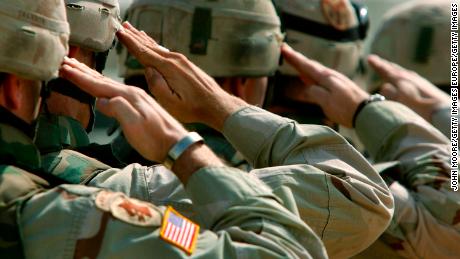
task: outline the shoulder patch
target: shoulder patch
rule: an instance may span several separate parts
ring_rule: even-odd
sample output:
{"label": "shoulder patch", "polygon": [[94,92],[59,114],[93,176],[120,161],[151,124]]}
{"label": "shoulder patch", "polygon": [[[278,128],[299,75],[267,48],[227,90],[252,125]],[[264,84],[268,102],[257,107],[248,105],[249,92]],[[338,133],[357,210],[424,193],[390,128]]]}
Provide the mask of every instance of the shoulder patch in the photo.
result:
{"label": "shoulder patch", "polygon": [[200,226],[183,216],[179,213],[169,206],[165,213],[160,233],[160,237],[167,242],[170,243],[186,252],[187,254],[191,255],[195,248],[197,239],[199,232]]}
{"label": "shoulder patch", "polygon": [[327,21],[335,28],[339,30],[344,30],[348,29],[351,25],[353,21],[352,13],[349,10],[347,4],[345,0],[321,0],[321,8],[324,16]]}
{"label": "shoulder patch", "polygon": [[112,216],[118,219],[131,224],[139,226],[161,226],[161,211],[152,204],[147,202],[142,201],[127,197],[127,196],[121,193],[105,191],[100,191],[97,195],[95,201],[96,206],[103,211],[110,212]]}

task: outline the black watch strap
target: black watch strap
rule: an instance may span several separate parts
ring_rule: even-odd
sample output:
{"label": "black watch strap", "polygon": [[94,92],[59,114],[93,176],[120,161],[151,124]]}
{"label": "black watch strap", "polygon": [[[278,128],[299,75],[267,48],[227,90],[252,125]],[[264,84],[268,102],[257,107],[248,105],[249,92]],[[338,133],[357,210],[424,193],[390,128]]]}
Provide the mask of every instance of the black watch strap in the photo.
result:
{"label": "black watch strap", "polygon": [[369,98],[366,99],[361,102],[358,106],[353,116],[352,125],[354,129],[355,127],[357,118],[359,114],[367,104],[378,101],[383,101],[387,99],[383,96],[379,94],[372,94],[374,95],[370,95]]}

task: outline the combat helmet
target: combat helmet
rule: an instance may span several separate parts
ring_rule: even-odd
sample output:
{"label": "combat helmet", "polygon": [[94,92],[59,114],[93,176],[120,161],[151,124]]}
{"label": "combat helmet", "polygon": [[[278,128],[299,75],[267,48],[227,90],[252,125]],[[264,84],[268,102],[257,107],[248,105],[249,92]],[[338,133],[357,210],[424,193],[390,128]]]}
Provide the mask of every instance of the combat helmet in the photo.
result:
{"label": "combat helmet", "polygon": [[83,47],[95,52],[104,52],[108,50],[112,47],[115,38],[115,34],[120,25],[119,19],[120,15],[120,10],[118,0],[65,0],[69,24],[71,29],[70,44],[73,45]]}
{"label": "combat helmet", "polygon": [[[357,70],[361,56],[363,40],[365,39],[369,24],[367,8],[357,3],[347,0],[275,0],[275,5],[279,12],[281,18],[283,30],[286,32],[286,41],[290,46],[304,55],[344,74],[350,76],[354,74]],[[280,67],[280,73],[284,75],[297,75],[297,73],[290,65],[284,64]]]}
{"label": "combat helmet", "polygon": [[[94,52],[95,60],[95,68],[99,73],[104,69],[109,51],[114,45],[115,35],[120,26],[120,9],[118,0],[65,0],[66,9],[71,32],[69,44],[73,46],[77,46]],[[89,105],[91,110],[91,116],[87,131],[90,132],[94,126],[95,118],[95,98],[80,89],[67,80],[58,78],[48,82],[47,91],[54,91],[73,98],[81,102]]]}
{"label": "combat helmet", "polygon": [[[127,20],[137,28],[144,31],[160,44],[173,51],[180,52],[210,75],[214,77],[224,77],[241,76],[250,77],[265,76],[275,73],[279,62],[280,48],[283,37],[280,28],[280,21],[271,0],[217,0],[213,1],[201,0],[190,1],[184,0],[135,0],[127,12]],[[143,68],[135,59],[127,53],[126,49],[122,49],[119,58],[120,75],[125,78],[138,75],[143,75]]]}
{"label": "combat helmet", "polygon": [[25,78],[33,80],[47,80],[56,76],[64,57],[68,53],[69,26],[67,22],[65,8],[63,2],[54,0],[1,0],[0,5],[0,72],[12,74]]}
{"label": "combat helmet", "polygon": [[[446,0],[428,1],[413,1],[399,5],[391,9],[385,14],[384,19],[372,41],[371,48],[371,52],[378,55],[403,67],[416,72],[434,84],[442,88],[446,88],[450,83],[450,48],[446,45],[450,40],[450,1]],[[377,77],[374,73],[371,83],[375,89],[378,84]]]}

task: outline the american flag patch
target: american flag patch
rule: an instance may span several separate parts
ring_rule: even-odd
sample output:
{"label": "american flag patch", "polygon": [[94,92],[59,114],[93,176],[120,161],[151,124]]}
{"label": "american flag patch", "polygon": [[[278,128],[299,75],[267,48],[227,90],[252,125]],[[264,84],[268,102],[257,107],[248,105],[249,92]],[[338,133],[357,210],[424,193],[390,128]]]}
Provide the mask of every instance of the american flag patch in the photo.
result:
{"label": "american flag patch", "polygon": [[188,253],[189,255],[193,253],[196,243],[199,232],[200,227],[196,224],[183,216],[169,206],[166,211],[163,220],[160,236],[162,239],[174,245]]}

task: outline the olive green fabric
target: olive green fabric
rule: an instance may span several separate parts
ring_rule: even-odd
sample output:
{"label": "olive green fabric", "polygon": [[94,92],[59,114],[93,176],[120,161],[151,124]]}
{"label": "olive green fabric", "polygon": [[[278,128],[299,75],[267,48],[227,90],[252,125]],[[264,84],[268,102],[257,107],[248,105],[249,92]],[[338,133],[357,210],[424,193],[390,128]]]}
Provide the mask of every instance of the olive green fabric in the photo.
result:
{"label": "olive green fabric", "polygon": [[[203,229],[199,233],[195,250],[190,256],[175,246],[159,238],[160,224],[166,207],[136,201],[122,193],[113,193],[105,191],[106,195],[115,196],[148,209],[148,213],[144,215],[151,223],[141,226],[136,224],[136,217],[128,218],[120,218],[114,210],[106,210],[95,202],[102,189],[78,185],[60,185],[52,189],[46,181],[35,175],[16,167],[5,164],[3,160],[0,169],[0,220],[2,227],[0,252],[3,258],[19,258],[23,249],[26,258],[120,258],[133,257],[190,258],[234,258],[238,256],[256,258],[327,258],[326,252],[319,239],[310,228],[294,214],[286,209],[267,187],[256,179],[245,177],[246,173],[238,170],[224,167],[210,167],[201,169],[190,178],[186,190],[194,205],[195,210],[202,220]],[[39,154],[28,137],[9,126],[0,124],[0,154],[2,159],[7,156],[21,165],[28,164],[25,168],[40,168]],[[117,171],[116,175],[135,175],[139,167],[134,165]],[[18,238],[22,237],[22,250]],[[153,169],[143,168],[144,171]]]}
{"label": "olive green fabric", "polygon": [[[256,107],[248,107],[239,111],[226,120],[223,133],[232,145],[241,152],[255,169],[249,173],[262,180],[280,197],[286,199],[285,206],[297,208],[301,219],[309,225],[321,238],[331,258],[345,258],[356,254],[372,244],[388,224],[393,212],[393,200],[386,185],[382,179],[364,158],[342,137],[330,128],[316,125],[300,125],[289,119],[280,117]],[[294,204],[289,200],[294,198]]]}
{"label": "olive green fabric", "polygon": [[68,53],[69,26],[67,22],[64,4],[62,1],[48,0],[38,0],[34,1],[22,0],[2,0],[0,3],[0,72],[4,72],[25,78],[35,80],[47,80],[57,76],[57,72],[63,60],[63,57]]}
{"label": "olive green fabric", "polygon": [[[253,179],[247,179],[241,171],[223,167],[201,169],[192,176],[186,189],[195,205],[196,211],[206,219],[203,225],[210,230],[204,230],[199,233],[196,249],[190,256],[175,246],[159,238],[160,224],[152,224],[148,226],[139,226],[120,220],[113,211],[105,211],[97,207],[95,199],[101,189],[75,185],[63,185],[34,196],[25,204],[20,219],[21,229],[24,240],[25,257],[38,258],[94,258],[115,257],[122,258],[131,257],[192,258],[231,258],[240,257],[263,258],[327,258],[326,253],[321,243],[313,231],[280,204],[267,188]],[[156,211],[152,216],[156,222],[161,222],[165,208],[161,206],[148,205]],[[131,198],[121,196],[127,200],[132,202]],[[45,247],[53,247],[53,249],[42,249]]]}
{"label": "olive green fabric", "polygon": [[395,212],[390,226],[380,238],[377,243],[371,246],[361,257],[365,259],[370,254],[380,258],[384,255],[396,255],[406,258],[458,258],[458,244],[460,240],[460,194],[452,190],[450,186],[451,169],[450,165],[449,140],[441,133],[411,110],[401,104],[387,101],[368,104],[357,117],[356,128],[358,134],[376,163],[395,163],[388,167],[383,167],[382,175],[384,176],[395,199]]}
{"label": "olive green fabric", "polygon": [[[212,1],[198,0],[194,1],[178,0],[163,1],[159,0],[135,0],[127,11],[127,20],[137,28],[143,30],[160,44],[172,51],[182,53],[195,64],[213,77],[252,76],[265,76],[276,72],[280,55],[280,48],[283,37],[280,30],[280,22],[271,0],[222,0]],[[137,75],[143,75],[143,68],[123,47],[119,56],[119,75],[125,78]]]}
{"label": "olive green fabric", "polygon": [[31,140],[24,134],[18,130],[6,124],[0,124],[0,225],[1,229],[0,234],[0,258],[19,258],[23,257],[21,239],[17,219],[17,215],[20,209],[21,205],[25,200],[44,186],[49,185],[46,181],[35,176],[22,169],[35,171],[41,167],[38,149],[35,148]]}
{"label": "olive green fabric", "polygon": [[[326,127],[307,125],[299,125],[290,120],[279,117],[255,107],[248,107],[235,113],[227,120],[224,133],[229,141],[254,165],[259,168],[242,177],[250,179],[259,178],[271,187],[274,193],[283,200],[283,205],[300,216],[303,221],[310,225],[315,232],[325,242],[328,253],[333,258],[351,256],[361,251],[374,241],[386,227],[391,217],[393,209],[393,202],[385,183],[366,161],[339,135]],[[162,166],[146,167],[133,163],[121,172],[117,169],[111,169],[99,173],[88,181],[88,185],[122,192],[132,197],[152,202],[157,206],[171,205],[187,216],[204,225],[208,214],[200,214],[191,198],[175,175]],[[225,140],[215,135],[217,142],[211,140],[210,143],[220,143]]]}
{"label": "olive green fabric", "polygon": [[66,116],[60,116],[48,114],[42,114],[39,118],[38,128],[35,143],[41,152],[42,168],[46,173],[49,173],[69,183],[78,184],[84,182],[93,177],[99,172],[110,168],[111,167],[95,159],[86,156],[73,150],[79,147],[89,146],[89,139],[86,132],[78,121]]}
{"label": "olive green fabric", "polygon": [[[307,125],[299,125],[291,120],[285,119],[254,107],[248,107],[233,114],[226,122],[224,132],[227,140],[215,135],[214,141],[208,137],[208,142],[215,144],[230,141],[250,162],[258,168],[243,177],[258,178],[270,187],[288,209],[297,213],[303,221],[307,223],[324,242],[330,257],[335,258],[349,257],[363,250],[383,232],[390,220],[393,209],[393,201],[388,189],[383,181],[367,162],[340,136],[326,127]],[[157,204],[173,205],[186,215],[199,222],[206,222],[196,211],[191,200],[176,177],[162,166],[153,167],[154,172],[150,173],[138,165],[139,169],[136,174],[118,174],[111,169],[98,175],[88,184],[133,194],[139,192],[138,186],[147,185],[146,192],[139,193],[139,197]],[[222,150],[222,145],[217,150]]]}

